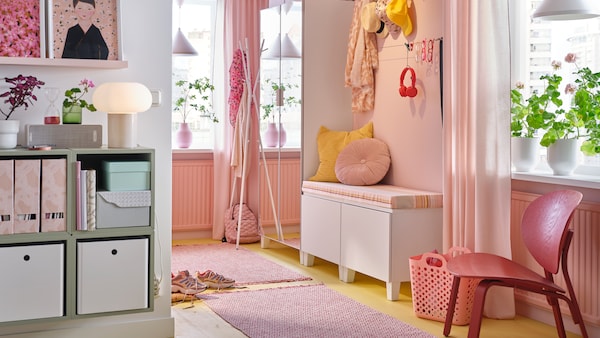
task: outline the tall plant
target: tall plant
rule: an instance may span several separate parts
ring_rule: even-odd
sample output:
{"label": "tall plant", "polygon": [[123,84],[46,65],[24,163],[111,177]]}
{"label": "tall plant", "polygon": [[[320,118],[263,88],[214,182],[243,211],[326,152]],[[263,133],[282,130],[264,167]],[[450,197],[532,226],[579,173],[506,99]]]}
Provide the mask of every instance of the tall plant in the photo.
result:
{"label": "tall plant", "polygon": [[200,113],[201,116],[210,118],[215,123],[220,122],[212,109],[212,95],[215,89],[215,88],[207,77],[203,77],[193,81],[179,80],[174,84],[182,89],[182,96],[176,98],[174,110],[178,112],[182,115],[183,122],[186,123],[189,114],[195,111]]}

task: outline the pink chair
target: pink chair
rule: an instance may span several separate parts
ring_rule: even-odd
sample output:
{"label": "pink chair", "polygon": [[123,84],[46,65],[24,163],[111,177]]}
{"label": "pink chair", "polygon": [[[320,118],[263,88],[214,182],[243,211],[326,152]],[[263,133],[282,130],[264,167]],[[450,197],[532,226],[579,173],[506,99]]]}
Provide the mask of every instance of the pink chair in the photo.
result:
{"label": "pink chair", "polygon": [[[579,191],[561,190],[546,194],[535,199],[525,210],[521,224],[521,234],[528,250],[545,271],[545,277],[515,262],[496,255],[485,253],[473,253],[460,255],[447,262],[447,268],[454,277],[444,328],[444,336],[449,336],[461,277],[482,279],[476,289],[469,327],[468,338],[479,337],[486,293],[490,286],[500,286],[516,288],[545,295],[549,304],[552,307],[559,337],[566,337],[566,335],[558,300],[561,299],[568,304],[574,321],[581,329],[581,333],[584,338],[588,337],[567,269],[567,256],[573,233],[569,226],[574,211],[581,201],[582,195]],[[562,267],[562,273],[568,292],[554,283],[554,276],[558,273],[559,263]]]}

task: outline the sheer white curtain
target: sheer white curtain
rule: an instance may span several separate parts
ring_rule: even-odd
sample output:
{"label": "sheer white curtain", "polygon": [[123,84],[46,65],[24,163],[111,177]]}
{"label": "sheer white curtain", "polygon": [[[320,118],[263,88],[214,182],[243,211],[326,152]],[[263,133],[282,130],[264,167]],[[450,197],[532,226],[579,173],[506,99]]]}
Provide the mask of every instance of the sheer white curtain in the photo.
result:
{"label": "sheer white curtain", "polygon": [[[453,0],[446,2],[446,12],[444,45],[449,47],[444,53],[444,88],[444,247],[463,246],[474,250],[494,253],[511,258],[510,235],[510,117],[509,113],[510,67],[508,1]],[[485,315],[494,318],[509,318],[514,316],[514,299],[512,289],[492,288],[486,299]]]}

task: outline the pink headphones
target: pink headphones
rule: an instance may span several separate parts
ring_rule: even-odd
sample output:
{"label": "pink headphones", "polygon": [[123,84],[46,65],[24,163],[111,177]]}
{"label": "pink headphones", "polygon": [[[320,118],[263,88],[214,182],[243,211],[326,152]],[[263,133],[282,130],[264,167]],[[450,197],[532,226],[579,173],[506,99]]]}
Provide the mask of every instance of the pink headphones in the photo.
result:
{"label": "pink headphones", "polygon": [[[405,97],[411,97],[411,98],[416,96],[418,92],[417,88],[415,87],[416,81],[416,76],[415,72],[413,68],[409,66],[408,66],[406,67],[405,67],[401,74],[400,79],[400,83],[399,92],[400,96]],[[407,87],[404,85],[404,81],[406,74],[409,70],[411,74],[411,85]]]}

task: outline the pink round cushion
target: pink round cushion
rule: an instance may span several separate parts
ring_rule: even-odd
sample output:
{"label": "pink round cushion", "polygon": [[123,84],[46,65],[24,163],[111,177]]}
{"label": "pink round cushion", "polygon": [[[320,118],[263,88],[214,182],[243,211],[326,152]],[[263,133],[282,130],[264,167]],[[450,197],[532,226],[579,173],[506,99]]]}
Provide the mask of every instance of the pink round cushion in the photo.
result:
{"label": "pink round cushion", "polygon": [[374,185],[381,181],[387,173],[391,163],[390,153],[387,144],[380,140],[373,138],[366,138],[352,141],[340,152],[336,160],[335,167],[335,174],[339,181],[345,184],[352,185]]}

